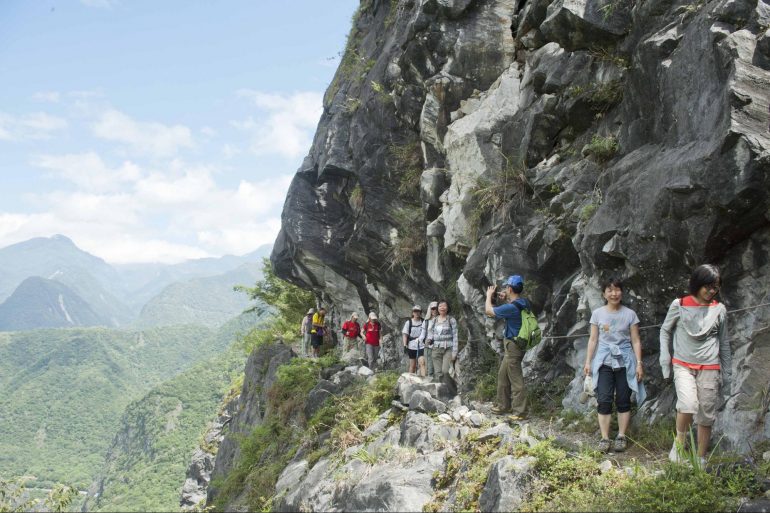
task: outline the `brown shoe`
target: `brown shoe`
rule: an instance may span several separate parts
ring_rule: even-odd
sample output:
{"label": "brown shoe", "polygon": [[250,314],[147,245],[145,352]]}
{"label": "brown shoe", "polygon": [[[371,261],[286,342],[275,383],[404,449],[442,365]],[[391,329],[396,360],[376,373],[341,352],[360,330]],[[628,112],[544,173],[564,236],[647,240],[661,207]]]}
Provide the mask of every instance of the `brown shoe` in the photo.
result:
{"label": "brown shoe", "polygon": [[502,415],[506,414],[511,413],[511,409],[504,409],[497,406],[492,406],[490,410],[492,414],[497,415]]}

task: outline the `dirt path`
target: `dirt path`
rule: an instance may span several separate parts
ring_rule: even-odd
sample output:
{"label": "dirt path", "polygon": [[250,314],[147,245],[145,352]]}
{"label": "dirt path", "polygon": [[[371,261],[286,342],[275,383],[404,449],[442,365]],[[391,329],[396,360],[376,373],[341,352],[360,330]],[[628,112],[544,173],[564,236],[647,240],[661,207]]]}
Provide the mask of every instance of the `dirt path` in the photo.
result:
{"label": "dirt path", "polygon": [[[492,403],[476,403],[478,411],[482,412],[495,423],[504,422],[511,424],[527,425],[530,432],[540,437],[552,437],[560,445],[569,451],[579,451],[584,449],[596,450],[596,445],[599,439],[597,426],[597,434],[590,434],[563,424],[559,423],[558,418],[548,419],[537,417],[531,417],[522,422],[516,421],[511,423],[508,415],[493,415],[490,410]],[[610,460],[616,467],[632,466],[636,464],[648,466],[665,461],[667,454],[654,452],[635,444],[629,435],[628,447],[625,452],[618,453],[611,451],[603,455],[602,459]]]}

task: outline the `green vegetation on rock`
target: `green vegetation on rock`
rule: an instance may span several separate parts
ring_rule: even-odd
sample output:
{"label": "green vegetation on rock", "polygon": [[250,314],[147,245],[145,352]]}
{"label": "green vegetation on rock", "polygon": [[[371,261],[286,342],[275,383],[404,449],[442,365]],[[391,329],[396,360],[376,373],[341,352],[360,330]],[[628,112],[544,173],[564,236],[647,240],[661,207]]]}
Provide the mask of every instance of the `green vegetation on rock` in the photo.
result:
{"label": "green vegetation on rock", "polygon": [[263,304],[270,305],[272,309],[272,315],[263,322],[262,327],[244,340],[244,348],[247,353],[252,351],[258,343],[277,340],[291,340],[297,337],[299,320],[303,318],[309,307],[315,305],[315,298],[310,290],[300,288],[277,277],[268,258],[263,258],[262,265],[262,278],[256,282],[253,287],[239,286],[234,290],[245,292],[250,300],[258,302],[248,311],[259,310]]}

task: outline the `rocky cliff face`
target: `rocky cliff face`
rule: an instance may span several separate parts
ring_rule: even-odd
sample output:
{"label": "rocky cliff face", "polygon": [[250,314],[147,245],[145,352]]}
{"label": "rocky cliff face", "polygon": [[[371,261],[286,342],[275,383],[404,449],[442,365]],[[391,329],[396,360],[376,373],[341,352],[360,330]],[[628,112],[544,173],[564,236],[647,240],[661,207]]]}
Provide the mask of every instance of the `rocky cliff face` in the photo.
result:
{"label": "rocky cliff face", "polygon": [[[620,275],[627,285],[625,299],[647,326],[661,323],[670,300],[684,292],[691,268],[706,261],[720,265],[725,279],[721,297],[731,310],[769,302],[770,203],[768,199],[770,64],[770,4],[765,0],[678,1],[674,0],[423,0],[401,1],[362,0],[341,65],[329,88],[314,144],[288,190],[281,229],[271,259],[279,276],[315,290],[337,320],[351,311],[376,311],[393,334],[413,305],[449,295],[462,318],[464,347],[458,372],[462,385],[468,388],[488,350],[493,325],[483,317],[482,287],[512,273],[522,274],[547,335],[585,333],[590,310],[602,305],[598,280],[608,274]],[[770,379],[770,307],[733,313],[729,318],[734,360],[734,384],[715,428],[733,446],[744,449],[748,441],[770,436],[767,396]],[[563,402],[576,410],[586,338],[546,340],[525,358],[529,380],[575,376]],[[657,363],[658,330],[642,330],[650,397],[638,419],[652,420],[672,411],[673,389],[662,381]],[[386,334],[382,359],[392,366],[401,358],[396,337]]]}

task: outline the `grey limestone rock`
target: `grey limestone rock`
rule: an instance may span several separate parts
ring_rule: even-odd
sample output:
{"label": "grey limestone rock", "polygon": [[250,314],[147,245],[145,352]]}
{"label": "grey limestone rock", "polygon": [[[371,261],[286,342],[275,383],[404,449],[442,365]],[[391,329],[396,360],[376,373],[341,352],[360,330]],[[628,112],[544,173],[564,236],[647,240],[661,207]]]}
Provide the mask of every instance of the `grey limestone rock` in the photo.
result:
{"label": "grey limestone rock", "polygon": [[[358,79],[339,71],[330,89],[314,141],[287,194],[281,229],[270,258],[278,275],[313,291],[340,318],[351,311],[377,311],[384,326],[381,365],[389,369],[405,368],[398,335],[412,304],[424,304],[456,289],[462,348],[456,365],[458,390],[467,393],[495,358],[489,346],[496,329],[483,312],[483,288],[515,272],[526,277],[528,295],[546,334],[575,336],[574,340],[547,339],[524,357],[525,377],[531,381],[570,380],[562,404],[586,411],[592,404],[578,402],[585,330],[592,310],[603,305],[598,283],[604,275],[619,275],[628,286],[624,299],[646,325],[659,325],[671,300],[685,292],[689,272],[701,262],[716,262],[726,275],[720,298],[733,310],[764,303],[767,294],[770,192],[770,96],[770,8],[767,0],[716,0],[700,8],[664,0],[631,3],[612,0],[493,0],[487,1],[444,0],[402,3],[386,25],[388,2],[376,2],[359,16],[355,41],[358,54],[373,66]],[[768,413],[751,406],[768,371],[763,327],[770,323],[770,309],[760,308],[729,317],[734,356],[734,385],[715,425],[715,436],[725,435],[724,447],[743,449],[770,433]],[[648,402],[640,407],[649,420],[671,414],[674,392],[661,378],[657,364],[657,331],[643,329]],[[405,216],[416,223],[414,246],[396,262],[406,231],[398,219]],[[369,86],[373,80],[387,88],[388,103],[381,103]],[[360,100],[362,107],[351,113],[345,106],[348,97]],[[409,153],[412,164],[405,166],[398,153]]]}
{"label": "grey limestone rock", "polygon": [[443,403],[434,399],[428,392],[419,390],[412,393],[409,404],[410,410],[414,410],[426,413],[444,413],[446,410],[446,405]]}
{"label": "grey limestone rock", "polygon": [[528,485],[531,480],[535,461],[534,457],[517,458],[510,456],[505,456],[492,465],[485,485],[479,498],[479,506],[482,511],[499,512],[519,510],[528,494]]}

